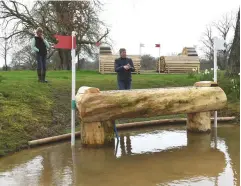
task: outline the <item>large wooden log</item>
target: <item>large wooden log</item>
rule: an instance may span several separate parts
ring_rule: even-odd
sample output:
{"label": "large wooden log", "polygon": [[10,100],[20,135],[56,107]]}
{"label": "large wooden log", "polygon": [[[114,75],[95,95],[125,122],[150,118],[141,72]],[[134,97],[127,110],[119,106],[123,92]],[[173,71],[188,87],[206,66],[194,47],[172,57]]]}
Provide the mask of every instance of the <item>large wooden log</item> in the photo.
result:
{"label": "large wooden log", "polygon": [[211,111],[221,109],[226,105],[227,98],[223,90],[219,87],[182,87],[178,88],[166,88],[148,89],[113,91],[101,91],[97,93],[83,94],[76,95],[76,103],[79,113],[81,120],[85,122],[92,122],[109,121],[118,119],[123,118],[149,117],[163,115],[168,115],[188,113],[194,113],[207,111]]}

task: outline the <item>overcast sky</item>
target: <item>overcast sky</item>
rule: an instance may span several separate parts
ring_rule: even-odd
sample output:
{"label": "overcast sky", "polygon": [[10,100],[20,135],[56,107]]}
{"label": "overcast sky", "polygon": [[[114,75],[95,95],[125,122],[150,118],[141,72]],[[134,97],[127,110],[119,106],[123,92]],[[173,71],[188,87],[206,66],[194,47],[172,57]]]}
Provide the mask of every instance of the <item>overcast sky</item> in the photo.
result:
{"label": "overcast sky", "polygon": [[[160,43],[161,46],[160,51],[161,55],[169,55],[172,53],[180,53],[185,46],[190,47],[197,45],[198,48],[201,47],[200,42],[201,37],[206,25],[218,20],[221,19],[222,15],[232,11],[237,12],[240,5],[239,0],[201,0],[197,1],[189,0],[168,0],[164,1],[160,0],[100,0],[105,4],[104,9],[101,15],[101,19],[105,21],[111,28],[110,36],[113,41],[114,52],[117,52],[120,47],[126,48],[128,54],[134,54],[138,55],[140,52],[139,46],[141,42],[146,45],[142,49],[142,54],[150,54],[157,57],[159,53],[159,48],[155,48],[155,44]],[[31,6],[31,1],[27,0],[20,0]],[[0,66],[3,66],[3,58],[0,61]],[[198,50],[200,56],[202,52]]]}
{"label": "overcast sky", "polygon": [[239,0],[233,0],[228,1],[220,0],[201,0],[197,1],[189,0],[170,0],[166,1],[158,0],[103,0],[106,4],[102,17],[111,27],[111,37],[114,41],[115,52],[121,47],[126,47],[128,54],[139,54],[139,43],[144,43],[145,47],[142,50],[142,54],[147,53],[157,56],[159,53],[158,48],[155,48],[155,44],[160,43],[161,47],[161,55],[168,55],[172,53],[180,53],[185,46],[191,47],[195,45],[200,48],[200,41],[202,33],[205,29],[205,26],[221,18],[223,14],[233,11],[237,12],[239,5]]}

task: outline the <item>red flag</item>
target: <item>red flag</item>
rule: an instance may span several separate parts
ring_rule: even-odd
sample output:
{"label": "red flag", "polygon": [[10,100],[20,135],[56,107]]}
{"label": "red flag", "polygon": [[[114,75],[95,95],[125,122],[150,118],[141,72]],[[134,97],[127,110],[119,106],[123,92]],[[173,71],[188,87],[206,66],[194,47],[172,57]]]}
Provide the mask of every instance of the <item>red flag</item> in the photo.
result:
{"label": "red flag", "polygon": [[102,44],[99,42],[97,42],[96,45],[98,47]]}
{"label": "red flag", "polygon": [[[58,42],[57,45],[56,43],[54,47],[56,48],[67,49],[72,49],[72,36],[66,36],[58,35],[54,35],[55,39],[56,38]],[[73,46],[75,50],[76,48],[76,37],[74,37],[73,40],[74,44],[73,42],[74,46]]]}
{"label": "red flag", "polygon": [[160,47],[160,44],[155,44],[155,47]]}

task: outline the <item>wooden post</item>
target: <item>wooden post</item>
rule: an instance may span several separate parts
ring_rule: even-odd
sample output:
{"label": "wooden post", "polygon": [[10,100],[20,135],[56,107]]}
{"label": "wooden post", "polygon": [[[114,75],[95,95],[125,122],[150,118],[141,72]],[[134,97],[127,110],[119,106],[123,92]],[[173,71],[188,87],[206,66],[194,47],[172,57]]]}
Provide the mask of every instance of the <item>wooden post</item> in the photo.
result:
{"label": "wooden post", "polygon": [[[193,132],[210,132],[211,130],[211,116],[210,111],[206,112],[202,112],[192,113],[187,114],[187,130]],[[217,83],[210,81],[202,81],[194,84],[194,86],[199,87],[214,87],[218,86]]]}
{"label": "wooden post", "polygon": [[[94,122],[88,122],[81,120],[81,142],[83,145],[92,146],[107,145],[114,144],[114,121],[111,120]],[[79,102],[83,102],[84,99],[86,95],[99,93],[101,91],[97,88],[91,87],[81,87],[78,91],[76,97],[76,98]],[[78,109],[78,104],[77,107]]]}
{"label": "wooden post", "polygon": [[93,122],[89,123],[85,122],[81,122],[81,142],[83,145],[90,146],[96,146],[109,145],[113,145],[114,143],[114,121],[106,121],[104,122]]}

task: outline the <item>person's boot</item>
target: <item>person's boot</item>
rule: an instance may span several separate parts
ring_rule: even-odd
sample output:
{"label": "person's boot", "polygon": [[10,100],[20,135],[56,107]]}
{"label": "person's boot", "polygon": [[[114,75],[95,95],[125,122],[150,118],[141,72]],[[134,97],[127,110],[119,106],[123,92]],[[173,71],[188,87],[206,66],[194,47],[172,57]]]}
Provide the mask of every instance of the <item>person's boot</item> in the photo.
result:
{"label": "person's boot", "polygon": [[42,74],[42,81],[43,83],[47,83],[48,81],[45,79],[46,75],[46,71],[43,71]]}
{"label": "person's boot", "polygon": [[42,81],[41,74],[41,70],[37,70],[38,80],[38,82],[41,82]]}

